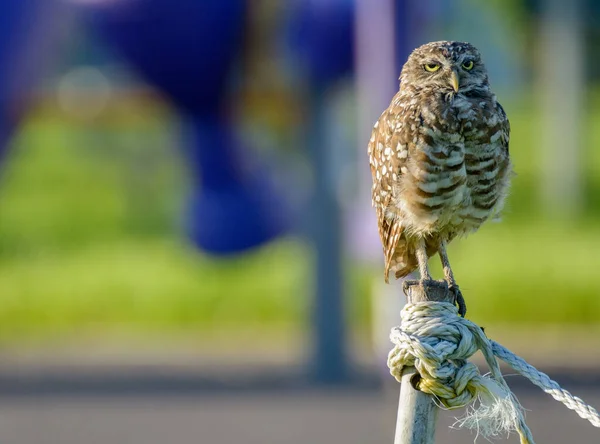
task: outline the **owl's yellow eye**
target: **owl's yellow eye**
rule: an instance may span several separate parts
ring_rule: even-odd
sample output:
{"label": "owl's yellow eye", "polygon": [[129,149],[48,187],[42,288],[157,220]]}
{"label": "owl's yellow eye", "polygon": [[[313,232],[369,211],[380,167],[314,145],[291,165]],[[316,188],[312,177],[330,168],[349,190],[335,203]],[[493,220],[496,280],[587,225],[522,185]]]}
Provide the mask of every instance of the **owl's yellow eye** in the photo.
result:
{"label": "owl's yellow eye", "polygon": [[425,70],[429,72],[435,72],[440,69],[440,65],[436,63],[428,63],[424,65]]}
{"label": "owl's yellow eye", "polygon": [[474,66],[474,62],[471,60],[470,60],[463,63],[462,66],[465,70],[471,70]]}

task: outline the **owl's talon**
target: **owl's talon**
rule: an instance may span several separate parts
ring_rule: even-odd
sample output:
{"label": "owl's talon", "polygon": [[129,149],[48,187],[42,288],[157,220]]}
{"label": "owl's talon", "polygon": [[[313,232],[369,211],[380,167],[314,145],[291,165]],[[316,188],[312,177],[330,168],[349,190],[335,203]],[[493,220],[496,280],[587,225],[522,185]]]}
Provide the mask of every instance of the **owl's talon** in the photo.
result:
{"label": "owl's talon", "polygon": [[460,316],[464,318],[467,310],[465,301],[463,296],[457,284],[449,284],[449,290],[453,293],[454,297],[454,302],[458,307],[458,312]]}

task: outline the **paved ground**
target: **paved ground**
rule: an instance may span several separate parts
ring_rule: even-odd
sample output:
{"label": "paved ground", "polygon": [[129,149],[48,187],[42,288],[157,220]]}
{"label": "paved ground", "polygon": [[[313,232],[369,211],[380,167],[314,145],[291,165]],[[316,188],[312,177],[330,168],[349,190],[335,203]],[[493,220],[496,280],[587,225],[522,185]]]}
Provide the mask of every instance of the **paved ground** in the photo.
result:
{"label": "paved ground", "polygon": [[[306,362],[294,356],[269,360],[267,355],[242,361],[238,352],[233,359],[210,359],[204,354],[179,354],[165,350],[145,357],[126,353],[116,355],[94,348],[87,358],[79,351],[68,358],[49,347],[45,355],[0,355],[0,444],[365,444],[392,444],[397,406],[398,386],[393,383],[382,389],[378,374],[390,379],[384,366],[358,365],[352,384],[334,389],[318,389],[305,377]],[[527,418],[538,444],[600,443],[600,431],[521,378],[512,376],[507,378],[525,408],[529,410]],[[563,368],[548,367],[538,352],[529,351],[524,355],[535,358],[533,364],[544,370],[571,391],[596,407],[600,407],[600,365],[594,361],[585,362],[580,359],[562,359]],[[462,412],[441,412],[436,443],[467,444],[474,441],[475,434],[448,428]],[[518,443],[518,438],[513,436],[507,441],[505,436],[499,442]]]}
{"label": "paved ground", "polygon": [[[146,379],[140,374],[141,383],[136,385],[127,380],[107,379],[104,383],[72,380],[34,380],[30,378],[11,385],[5,376],[0,382],[0,444],[173,444],[193,443],[210,444],[231,444],[239,442],[246,444],[388,444],[393,442],[397,399],[396,387],[386,391],[366,383],[350,388],[322,390],[291,384],[280,384],[279,388],[260,387],[260,383],[238,391],[230,388],[207,390],[208,380],[189,378],[172,382],[167,374],[161,379]],[[529,410],[528,421],[539,444],[600,443],[600,432],[546,395],[519,382],[515,390],[523,405]],[[475,436],[463,431],[449,430],[454,415],[442,411],[436,443],[461,444],[473,442]],[[596,384],[582,384],[575,378],[568,388],[596,406],[600,406],[600,386]],[[501,442],[519,443],[515,435],[507,441],[504,437]]]}

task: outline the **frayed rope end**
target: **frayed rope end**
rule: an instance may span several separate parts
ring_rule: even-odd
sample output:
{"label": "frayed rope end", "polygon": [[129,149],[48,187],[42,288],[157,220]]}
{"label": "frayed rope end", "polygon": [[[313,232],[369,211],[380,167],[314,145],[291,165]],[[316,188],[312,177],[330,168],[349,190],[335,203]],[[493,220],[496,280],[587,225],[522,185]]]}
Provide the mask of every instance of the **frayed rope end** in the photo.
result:
{"label": "frayed rope end", "polygon": [[465,428],[476,431],[478,436],[480,435],[487,439],[512,432],[518,432],[520,435],[520,423],[523,416],[522,407],[511,392],[507,390],[492,379],[485,377],[478,377],[476,383],[478,386],[478,397],[476,402],[477,406],[471,405],[464,416],[456,420],[452,427],[459,428]]}

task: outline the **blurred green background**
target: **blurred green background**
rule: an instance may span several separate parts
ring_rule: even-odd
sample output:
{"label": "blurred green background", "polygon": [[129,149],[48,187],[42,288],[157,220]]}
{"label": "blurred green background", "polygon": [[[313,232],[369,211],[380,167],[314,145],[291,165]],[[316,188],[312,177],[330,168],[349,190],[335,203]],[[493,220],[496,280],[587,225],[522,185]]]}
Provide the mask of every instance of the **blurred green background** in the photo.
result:
{"label": "blurred green background", "polygon": [[[289,236],[255,251],[233,258],[210,258],[189,244],[183,233],[183,207],[190,188],[186,167],[179,150],[179,124],[177,112],[136,78],[126,86],[146,93],[116,96],[92,118],[78,119],[63,109],[55,93],[64,75],[80,65],[91,65],[85,44],[77,44],[76,54],[51,77],[12,142],[0,176],[0,340],[3,344],[79,340],[83,338],[182,334],[207,341],[216,336],[233,337],[245,330],[267,342],[283,336],[304,335],[309,329],[314,286],[312,267],[315,253],[300,234]],[[493,65],[507,56],[525,75],[512,85],[511,77],[496,76],[499,97],[513,126],[510,149],[516,174],[502,222],[486,224],[475,236],[451,244],[450,255],[455,273],[469,304],[469,317],[479,324],[560,329],[600,323],[600,282],[597,278],[600,242],[600,135],[600,98],[593,79],[586,79],[582,114],[580,153],[583,203],[578,214],[547,214],[540,199],[543,168],[539,137],[544,128],[535,83],[536,56],[535,15],[528,13],[524,2],[493,2],[470,13],[488,19],[508,37],[504,43],[455,23],[423,35],[429,40],[442,37],[468,38],[479,47],[478,37],[497,52],[485,55]],[[294,138],[295,125],[303,122],[301,92],[284,83],[285,73],[267,68],[269,40],[279,23],[278,8],[268,2],[258,3],[250,32],[240,113],[257,137],[283,144]],[[351,331],[367,340],[373,323],[371,304],[374,281],[382,278],[380,266],[348,254],[345,260],[347,316]],[[347,129],[356,125],[352,86],[337,93],[350,99],[342,117]],[[366,143],[353,134],[349,139],[366,150]],[[509,45],[514,41],[527,43],[513,52]],[[456,11],[469,7],[472,2],[457,2]],[[437,260],[432,261],[439,276]]]}
{"label": "blurred green background", "polygon": [[[126,331],[136,334],[165,331],[205,334],[239,327],[262,333],[267,340],[274,332],[300,332],[307,328],[313,282],[310,274],[311,250],[300,238],[290,237],[234,259],[211,259],[187,244],[181,232],[180,215],[187,188],[185,168],[177,154],[176,122],[170,110],[161,104],[143,107],[133,101],[126,110],[113,110],[106,119],[84,128],[42,106],[29,117],[13,143],[0,180],[0,287],[3,293],[0,308],[0,339],[6,341],[102,334]],[[600,240],[597,199],[600,182],[600,128],[592,123],[600,118],[600,100],[592,100],[585,137],[586,212],[577,218],[551,219],[544,216],[537,199],[539,181],[535,139],[536,111],[524,97],[503,101],[512,123],[511,148],[516,174],[502,223],[487,223],[475,236],[454,242],[450,250],[458,280],[469,301],[469,317],[484,325],[492,323],[537,325],[588,324],[600,322],[600,281],[596,278]],[[349,259],[344,266],[348,269],[349,320],[353,329],[368,332],[371,323],[370,296],[372,278],[381,276],[380,270]],[[439,277],[438,261],[432,260]]]}
{"label": "blurred green background", "polygon": [[[386,365],[390,327],[398,325],[404,297],[401,282],[383,283],[383,256],[370,194],[372,180],[366,150],[372,126],[398,89],[398,73],[411,50],[429,41],[467,40],[480,50],[493,87],[512,124],[510,148],[515,174],[501,221],[486,223],[476,234],[450,244],[449,259],[468,306],[467,318],[484,327],[487,334],[593,404],[598,401],[600,309],[600,77],[600,1],[587,0],[3,0],[0,9],[0,442],[31,444],[187,442],[391,443],[399,390]],[[542,442],[597,442],[586,425],[509,371],[504,374],[524,407],[535,437]],[[445,429],[463,412],[440,412],[438,439],[445,443],[474,441],[479,434]],[[241,238],[261,231],[278,234],[275,240],[240,254],[222,254]],[[275,226],[283,213],[277,197],[293,207],[293,225],[283,234],[267,224],[252,224],[254,208]],[[275,188],[247,206],[245,199],[272,172]],[[435,278],[443,277],[437,256],[430,260]],[[234,209],[226,218],[216,218],[229,203]],[[216,236],[222,226],[234,236]]]}

